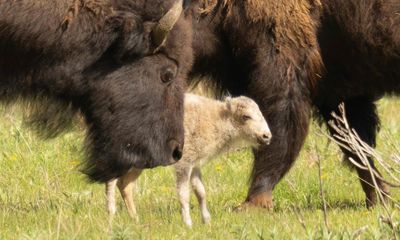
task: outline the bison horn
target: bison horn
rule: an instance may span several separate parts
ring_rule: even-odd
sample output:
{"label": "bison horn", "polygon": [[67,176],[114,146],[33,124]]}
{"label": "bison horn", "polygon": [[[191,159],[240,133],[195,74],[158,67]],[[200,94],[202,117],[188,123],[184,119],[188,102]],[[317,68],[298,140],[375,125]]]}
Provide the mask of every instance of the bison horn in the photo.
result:
{"label": "bison horn", "polygon": [[152,33],[152,40],[154,45],[158,48],[163,45],[166,39],[168,34],[174,26],[175,24],[178,20],[183,10],[183,0],[178,0],[171,8],[159,21],[157,25],[153,28]]}

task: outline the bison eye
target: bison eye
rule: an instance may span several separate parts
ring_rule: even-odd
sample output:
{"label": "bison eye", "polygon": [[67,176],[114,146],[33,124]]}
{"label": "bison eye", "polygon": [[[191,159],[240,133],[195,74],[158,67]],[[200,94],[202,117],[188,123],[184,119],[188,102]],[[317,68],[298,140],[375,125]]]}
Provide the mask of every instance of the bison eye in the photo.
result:
{"label": "bison eye", "polygon": [[251,116],[247,115],[243,115],[242,118],[243,121],[251,120],[252,119]]}
{"label": "bison eye", "polygon": [[164,83],[168,83],[172,81],[174,79],[175,75],[174,71],[170,68],[168,68],[163,71],[162,72],[160,77],[162,82]]}

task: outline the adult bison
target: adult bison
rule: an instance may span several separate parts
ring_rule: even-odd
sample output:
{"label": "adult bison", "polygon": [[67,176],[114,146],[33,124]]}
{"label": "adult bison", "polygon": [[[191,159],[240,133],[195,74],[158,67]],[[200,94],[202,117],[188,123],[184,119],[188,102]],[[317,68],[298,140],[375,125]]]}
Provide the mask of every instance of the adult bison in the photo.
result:
{"label": "adult bison", "polygon": [[[195,62],[192,76],[211,76],[212,81],[207,82],[236,95],[245,94],[256,100],[270,125],[274,138],[270,145],[256,151],[251,184],[245,204],[269,208],[273,206],[272,191],[277,183],[289,170],[303,145],[308,129],[313,105],[323,120],[329,120],[331,111],[335,111],[340,102],[346,102],[347,116],[351,125],[368,144],[375,145],[375,136],[379,121],[376,112],[374,102],[384,94],[390,92],[400,92],[400,2],[395,0],[382,1],[378,0],[365,1],[361,0],[289,0],[285,1],[263,0],[203,0],[192,4],[192,10],[195,14],[197,21],[194,27],[194,38]],[[367,200],[367,205],[375,204],[377,200],[369,173],[363,170],[357,169]],[[378,183],[382,190],[389,191],[384,183],[378,179]]]}
{"label": "adult bison", "polygon": [[[30,99],[39,97],[46,100],[40,111],[42,120],[54,117],[47,115],[60,114],[67,109],[81,112],[88,126],[87,142],[89,156],[85,170],[92,180],[105,181],[120,175],[132,167],[147,168],[174,163],[181,158],[183,142],[183,100],[184,78],[192,62],[190,22],[191,18],[186,19],[182,14],[182,0],[138,0],[134,1],[122,0],[34,0],[18,1],[0,0],[0,101],[9,102],[19,98]],[[55,122],[40,122],[39,124],[54,126]],[[61,107],[54,110],[54,105]]]}

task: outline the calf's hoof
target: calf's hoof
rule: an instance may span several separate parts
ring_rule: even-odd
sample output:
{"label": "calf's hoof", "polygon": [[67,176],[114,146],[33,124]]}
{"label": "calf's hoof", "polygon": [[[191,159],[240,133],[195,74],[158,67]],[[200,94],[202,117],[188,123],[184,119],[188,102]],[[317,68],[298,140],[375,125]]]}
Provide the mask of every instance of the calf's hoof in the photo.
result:
{"label": "calf's hoof", "polygon": [[211,220],[211,218],[210,214],[203,216],[202,219],[203,223],[206,224],[210,224]]}
{"label": "calf's hoof", "polygon": [[108,213],[110,217],[112,217],[116,214],[117,210],[115,206],[112,206],[108,208]]}
{"label": "calf's hoof", "polygon": [[140,220],[138,215],[137,215],[133,217],[132,218],[135,223],[139,223],[139,219]]}
{"label": "calf's hoof", "polygon": [[185,219],[183,220],[185,224],[188,228],[192,228],[192,224],[193,226],[192,221],[191,219]]}

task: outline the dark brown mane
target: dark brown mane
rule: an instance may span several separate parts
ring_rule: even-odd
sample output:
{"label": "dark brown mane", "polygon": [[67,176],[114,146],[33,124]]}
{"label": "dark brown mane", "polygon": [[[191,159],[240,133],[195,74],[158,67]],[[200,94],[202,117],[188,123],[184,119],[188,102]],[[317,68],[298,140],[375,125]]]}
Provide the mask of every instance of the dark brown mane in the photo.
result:
{"label": "dark brown mane", "polygon": [[[324,70],[323,63],[319,51],[316,33],[319,23],[315,18],[315,14],[320,12],[322,8],[321,4],[319,0],[292,0],[286,1],[262,0],[250,0],[246,1],[238,0],[203,0],[198,10],[205,16],[215,14],[216,11],[223,11],[226,18],[233,17],[232,8],[236,6],[244,9],[241,17],[243,21],[247,21],[251,24],[269,26],[273,40],[274,48],[286,58],[283,62],[290,61],[292,66],[290,68],[282,69],[282,78],[294,78],[289,75],[295,75],[295,71],[303,64],[306,71],[310,75],[306,78],[309,82],[309,89],[314,92],[318,81]],[[298,55],[297,50],[315,48],[312,53],[308,54],[306,59],[299,60],[296,55]]]}
{"label": "dark brown mane", "polygon": [[92,14],[100,19],[103,19],[103,23],[106,16],[110,16],[114,14],[114,10],[110,1],[105,1],[83,0],[73,0],[72,4],[71,5],[68,9],[65,18],[62,23],[62,29],[64,30],[68,28],[68,27],[74,20],[80,12],[80,11],[85,10],[88,12],[92,13]]}

